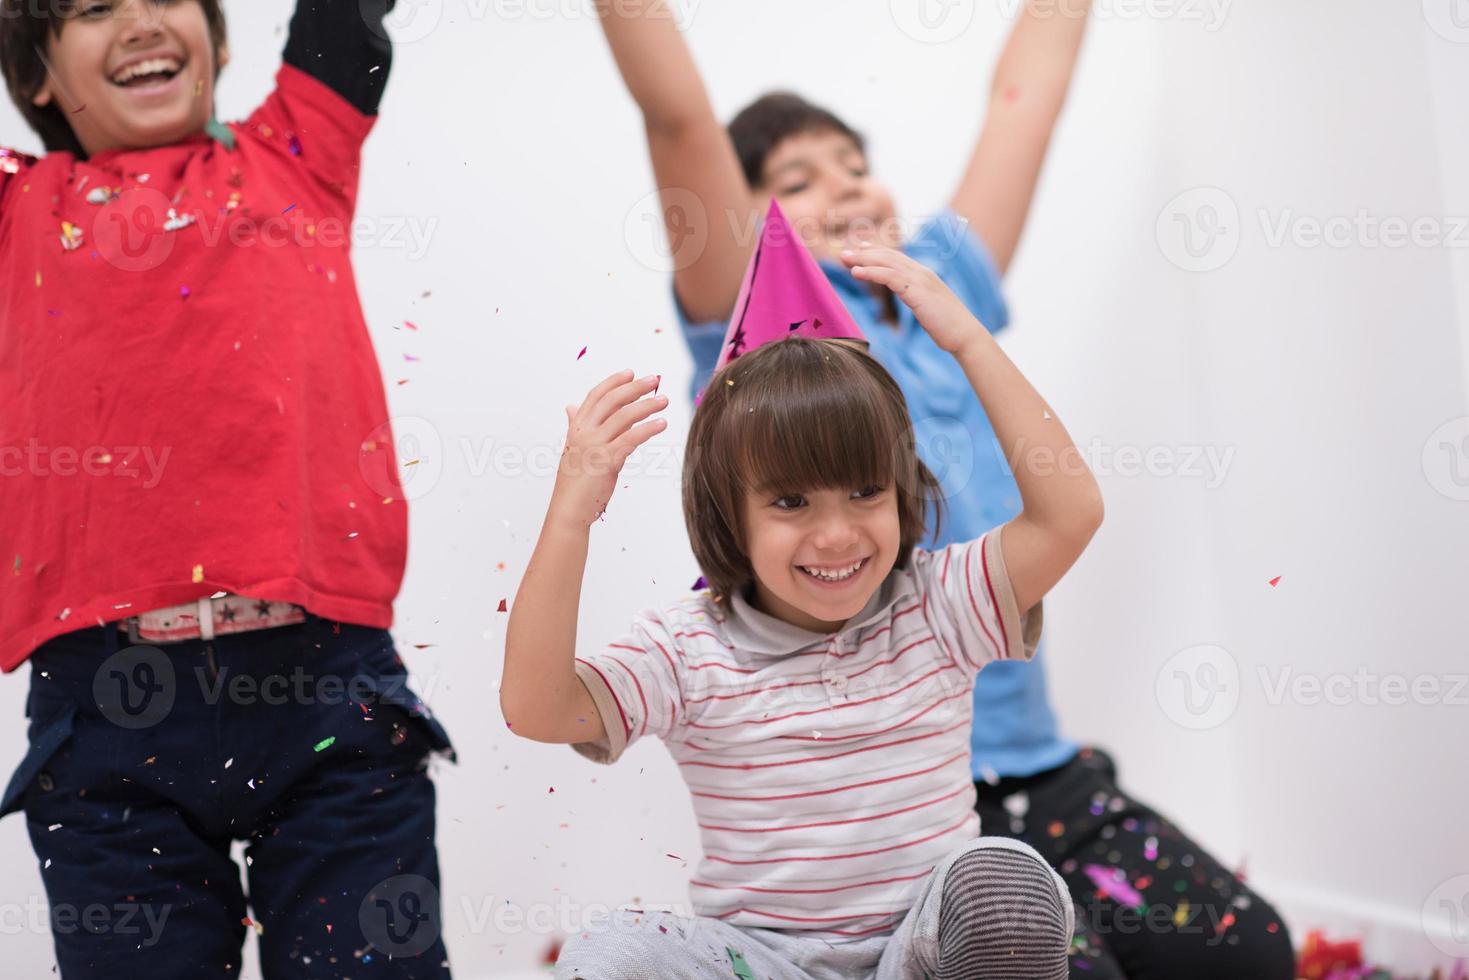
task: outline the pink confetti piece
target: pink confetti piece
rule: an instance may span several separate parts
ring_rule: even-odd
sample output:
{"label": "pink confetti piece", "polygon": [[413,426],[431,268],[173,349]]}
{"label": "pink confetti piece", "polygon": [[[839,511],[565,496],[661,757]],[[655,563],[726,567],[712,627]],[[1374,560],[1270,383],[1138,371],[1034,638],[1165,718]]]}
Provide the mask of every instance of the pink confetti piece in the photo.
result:
{"label": "pink confetti piece", "polygon": [[1085,872],[1099,890],[1119,903],[1139,909],[1145,904],[1143,897],[1128,883],[1119,870],[1095,864],[1089,864],[1083,867]]}
{"label": "pink confetti piece", "polygon": [[1271,587],[1277,587],[1283,576],[1277,576],[1268,582]]}
{"label": "pink confetti piece", "polygon": [[418,362],[422,359],[416,356],[410,355],[405,353],[403,356],[406,362]]}
{"label": "pink confetti piece", "polygon": [[180,298],[187,300],[191,295],[191,290],[189,286],[185,285],[180,287]]}
{"label": "pink confetti piece", "polygon": [[581,350],[576,359],[579,361],[587,353],[588,347],[584,346]]}
{"label": "pink confetti piece", "polygon": [[416,331],[419,329],[417,325],[411,321],[405,321],[405,325],[411,330]]}

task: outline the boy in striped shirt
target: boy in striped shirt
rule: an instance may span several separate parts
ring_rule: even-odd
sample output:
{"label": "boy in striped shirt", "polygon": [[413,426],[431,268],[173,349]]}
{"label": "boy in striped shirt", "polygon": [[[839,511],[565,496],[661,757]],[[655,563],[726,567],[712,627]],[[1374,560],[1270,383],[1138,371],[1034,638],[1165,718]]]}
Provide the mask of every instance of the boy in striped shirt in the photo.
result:
{"label": "boy in striped shirt", "polygon": [[1008,838],[980,838],[968,757],[974,676],[988,660],[1029,658],[1040,633],[1042,598],[1078,558],[1102,520],[1099,488],[1064,428],[983,326],[933,272],[897,250],[868,245],[841,255],[856,278],[888,287],[911,309],[936,344],[959,362],[1011,455],[1025,510],[981,539],[930,552],[919,549],[938,483],[917,457],[903,395],[888,373],[856,343],[794,336],[740,355],[716,374],[692,420],[684,472],[684,518],[711,591],[638,616],[627,636],[585,660],[575,659],[577,612],[590,526],[606,508],[627,455],[665,427],[657,379],[615,374],[569,412],[568,438],[548,515],[510,617],[501,701],[512,730],[533,740],[570,744],[593,759],[612,763],[640,737],[658,736],[672,751],[692,795],[705,853],[691,884],[697,917],[620,913],[607,929],[574,938],[560,955],[558,979],[812,977],[1064,978],[1074,921],[1067,886],[1028,845]]}

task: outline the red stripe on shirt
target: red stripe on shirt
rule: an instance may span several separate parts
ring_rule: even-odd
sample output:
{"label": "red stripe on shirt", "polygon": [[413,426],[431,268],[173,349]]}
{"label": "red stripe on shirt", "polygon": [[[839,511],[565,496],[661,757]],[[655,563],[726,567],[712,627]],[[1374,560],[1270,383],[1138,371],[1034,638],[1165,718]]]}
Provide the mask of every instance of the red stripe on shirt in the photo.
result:
{"label": "red stripe on shirt", "polygon": [[803,863],[845,860],[892,852],[919,845],[951,833],[969,823],[972,812],[966,812],[965,816],[958,822],[922,838],[882,848],[836,855],[772,858],[743,861],[706,854],[706,860],[731,865],[748,866],[768,864]]}
{"label": "red stripe on shirt", "polygon": [[972,587],[973,579],[971,572],[972,553],[975,548],[983,549],[983,537],[977,544],[966,548],[964,576],[966,589],[975,620],[979,625],[997,658],[1001,659],[1005,658],[1005,651],[996,647],[994,639],[988,628],[975,600]]}
{"label": "red stripe on shirt", "polygon": [[832,821],[778,826],[765,828],[745,828],[726,826],[699,824],[700,829],[745,834],[767,833],[818,828],[870,822],[919,810],[945,802],[973,788],[962,784],[959,788],[941,797],[903,808],[869,816]]}
{"label": "red stripe on shirt", "polygon": [[737,802],[771,802],[826,795],[888,783],[924,775],[941,769],[957,760],[969,758],[968,750],[950,757],[930,768],[869,781],[821,790],[776,796],[749,797],[731,796],[700,792],[691,790],[691,796]]}
{"label": "red stripe on shirt", "polygon": [[905,685],[889,693],[862,700],[845,702],[840,704],[768,718],[747,719],[726,725],[705,725],[689,722],[689,727],[707,730],[722,730],[741,727],[752,724],[767,724],[795,718],[853,708],[898,696],[911,688],[944,671],[958,669],[953,665],[944,665],[933,670]]}
{"label": "red stripe on shirt", "polygon": [[577,662],[584,664],[592,670],[597,675],[612,698],[618,710],[620,719],[625,733],[625,741],[630,738],[631,732],[626,720],[626,716],[614,689],[605,676],[595,665],[583,659],[578,658]]}
{"label": "red stripe on shirt", "polygon": [[1008,638],[1003,616],[997,601],[995,594],[987,557],[983,549],[983,538],[981,548],[981,560],[986,584],[992,605],[996,612],[1002,639],[1005,645],[1001,654],[1001,658],[1009,658]]}

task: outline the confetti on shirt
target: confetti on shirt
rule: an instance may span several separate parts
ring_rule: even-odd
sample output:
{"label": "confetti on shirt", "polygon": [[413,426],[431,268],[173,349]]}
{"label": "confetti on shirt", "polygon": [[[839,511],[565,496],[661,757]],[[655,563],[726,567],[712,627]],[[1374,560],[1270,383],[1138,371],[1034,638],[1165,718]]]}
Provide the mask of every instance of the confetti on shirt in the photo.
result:
{"label": "confetti on shirt", "polygon": [[200,564],[196,564],[192,570],[191,580],[193,584],[200,584],[204,579],[204,567]]}
{"label": "confetti on shirt", "polygon": [[336,739],[335,736],[330,736],[315,744],[314,748],[314,752],[319,753],[333,745]]}
{"label": "confetti on shirt", "polygon": [[1099,891],[1120,904],[1142,910],[1146,904],[1143,898],[1125,879],[1119,870],[1095,864],[1084,865],[1084,871]]}
{"label": "confetti on shirt", "polygon": [[285,208],[282,212],[283,215],[288,213],[297,207],[296,203],[292,203]]}

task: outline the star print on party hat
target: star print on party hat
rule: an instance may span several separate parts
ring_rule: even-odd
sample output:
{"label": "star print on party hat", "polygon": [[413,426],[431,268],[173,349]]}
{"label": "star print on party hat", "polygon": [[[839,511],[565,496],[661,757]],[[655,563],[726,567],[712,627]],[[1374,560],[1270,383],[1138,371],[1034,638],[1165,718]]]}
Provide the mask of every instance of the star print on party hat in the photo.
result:
{"label": "star print on party hat", "polygon": [[794,336],[822,339],[866,340],[814,258],[792,228],[773,198],[757,246],[748,268],[716,367],[716,373],[732,360],[770,342]]}

